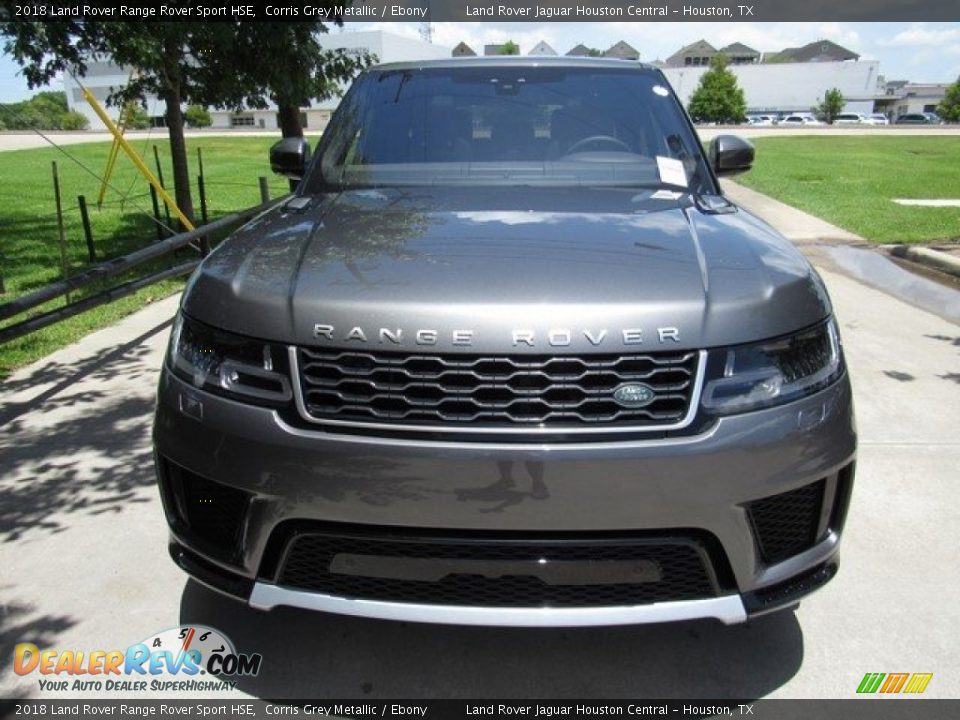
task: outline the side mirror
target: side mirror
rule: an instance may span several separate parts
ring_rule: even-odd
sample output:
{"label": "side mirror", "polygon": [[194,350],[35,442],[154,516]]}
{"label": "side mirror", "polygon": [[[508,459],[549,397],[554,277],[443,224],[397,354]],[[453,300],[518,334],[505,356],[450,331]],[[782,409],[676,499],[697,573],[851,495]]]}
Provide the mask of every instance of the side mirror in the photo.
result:
{"label": "side mirror", "polygon": [[302,179],[311,156],[310,144],[303,138],[285,138],[272,146],[270,150],[270,164],[272,172],[297,180]]}
{"label": "side mirror", "polygon": [[710,161],[715,173],[719,176],[736,174],[749,170],[752,166],[755,155],[755,148],[750,142],[743,138],[733,135],[719,135],[711,141],[709,149]]}

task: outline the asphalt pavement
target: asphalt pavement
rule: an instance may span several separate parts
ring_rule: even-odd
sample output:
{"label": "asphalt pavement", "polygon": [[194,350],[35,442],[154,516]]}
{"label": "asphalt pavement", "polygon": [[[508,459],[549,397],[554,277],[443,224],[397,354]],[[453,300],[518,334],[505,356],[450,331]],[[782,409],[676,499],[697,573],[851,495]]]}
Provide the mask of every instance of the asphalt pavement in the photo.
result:
{"label": "asphalt pavement", "polygon": [[265,697],[466,697],[535,698],[674,697],[747,698],[852,697],[865,672],[933,672],[927,697],[960,697],[960,655],[955,651],[960,609],[955,601],[960,584],[960,325],[945,311],[960,295],[946,286],[924,287],[933,299],[926,310],[918,307],[919,286],[890,292],[860,282],[832,253],[851,244],[837,233],[798,211],[752,199],[767,220],[787,232],[820,268],[835,303],[855,393],[860,440],[858,468],[839,576],[795,611],[728,628],[710,620],[650,626],[561,630],[462,628],[353,619],[288,609],[263,613],[221,597],[186,579],[167,557],[166,530],[151,467],[150,426],[156,379],[177,298],[168,298],[15,374],[0,386],[0,659],[0,697],[54,697],[39,690],[37,679],[16,677],[8,662],[15,643],[30,641],[41,647],[85,650],[122,648],[181,623],[205,623],[221,629],[243,651],[263,653],[262,673],[241,682],[233,694]]}

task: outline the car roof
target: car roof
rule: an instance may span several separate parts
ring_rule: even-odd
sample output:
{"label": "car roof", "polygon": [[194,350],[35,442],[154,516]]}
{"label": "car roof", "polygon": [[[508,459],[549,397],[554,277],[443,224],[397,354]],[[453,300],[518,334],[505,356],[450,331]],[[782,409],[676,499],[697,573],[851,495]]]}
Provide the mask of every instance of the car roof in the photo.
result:
{"label": "car roof", "polygon": [[534,67],[547,66],[554,67],[635,69],[648,72],[660,69],[652,65],[636,61],[616,58],[525,56],[503,55],[505,56],[489,56],[445,58],[426,60],[393,62],[376,65],[369,68],[369,72],[408,70],[434,68],[485,67]]}

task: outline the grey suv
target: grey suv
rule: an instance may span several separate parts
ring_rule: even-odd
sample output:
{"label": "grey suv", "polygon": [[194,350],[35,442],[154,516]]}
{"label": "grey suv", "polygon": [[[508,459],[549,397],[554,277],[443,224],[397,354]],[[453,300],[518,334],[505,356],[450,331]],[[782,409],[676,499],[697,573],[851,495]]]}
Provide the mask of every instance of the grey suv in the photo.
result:
{"label": "grey suv", "polygon": [[236,232],[204,261],[186,287],[160,381],[154,433],[157,470],[176,563],[201,582],[264,610],[283,605],[351,615],[442,623],[536,626],[625,624],[711,617],[729,623],[792,605],[832,577],[853,482],[856,442],[850,387],[827,292],[817,273],[787,240],[724,197],[716,176],[749,169],[754,148],[735,136],[718,136],[705,154],[683,108],[660,71],[637,63],[590,59],[500,58],[381,65],[363,74],[344,97],[312,158],[304,141],[283,140],[270,153],[274,170],[302,179],[295,194]]}

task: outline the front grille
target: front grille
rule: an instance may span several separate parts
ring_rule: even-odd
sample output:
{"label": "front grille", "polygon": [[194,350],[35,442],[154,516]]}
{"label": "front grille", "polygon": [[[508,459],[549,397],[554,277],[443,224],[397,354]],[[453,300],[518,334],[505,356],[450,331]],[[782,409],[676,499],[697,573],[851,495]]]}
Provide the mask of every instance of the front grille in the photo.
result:
{"label": "front grille", "polygon": [[192,539],[201,543],[221,557],[231,559],[238,553],[243,523],[250,500],[249,493],[207,479],[168,461],[164,461],[166,473],[180,530]]}
{"label": "front grille", "polygon": [[[681,422],[690,406],[698,360],[695,352],[583,356],[541,356],[419,355],[300,348],[298,355],[305,410],[314,419],[419,425],[515,427],[528,426],[566,428],[602,425],[666,427]],[[643,407],[624,407],[614,401],[614,392],[625,383],[645,383],[653,392],[653,400]]]}
{"label": "front grille", "polygon": [[[590,607],[627,605],[715,597],[718,593],[706,551],[693,540],[684,538],[631,539],[543,541],[384,537],[311,533],[295,536],[288,544],[276,581],[283,586],[351,598],[411,603],[495,607]],[[398,566],[412,558],[437,561],[444,569],[432,580],[346,574],[345,563],[366,559],[380,563],[388,575]],[[489,571],[501,562],[504,568],[531,567],[571,561],[591,576],[580,579],[544,580],[535,569],[529,574]],[[591,582],[602,561],[629,561],[626,566],[655,571],[641,582]],[[475,572],[477,561],[486,569],[482,574]],[[454,569],[460,562],[463,572]]]}
{"label": "front grille", "polygon": [[825,480],[820,480],[807,486],[752,502],[746,506],[763,561],[774,563],[806,550],[816,542],[824,498]]}

